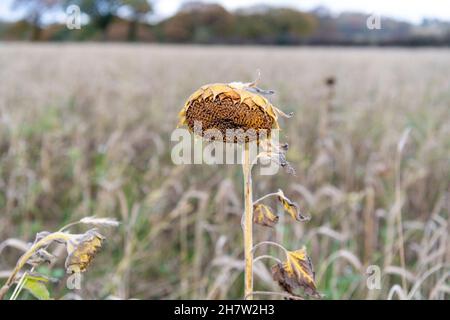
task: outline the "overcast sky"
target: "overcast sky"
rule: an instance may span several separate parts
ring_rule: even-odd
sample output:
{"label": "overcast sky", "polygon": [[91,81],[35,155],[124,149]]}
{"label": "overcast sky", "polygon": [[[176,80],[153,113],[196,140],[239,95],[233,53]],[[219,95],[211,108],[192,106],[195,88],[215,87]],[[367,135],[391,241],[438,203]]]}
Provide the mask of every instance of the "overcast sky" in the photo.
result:
{"label": "overcast sky", "polygon": [[[424,17],[433,18],[438,18],[450,21],[450,0],[203,0],[203,2],[211,2],[220,3],[228,9],[233,9],[262,3],[271,5],[295,7],[301,9],[308,10],[321,5],[325,6],[337,13],[343,11],[358,11],[366,13],[375,13],[393,17],[414,22],[420,22]],[[156,14],[163,17],[169,16],[173,14],[185,0],[154,0],[156,9]],[[0,0],[0,18],[18,18],[15,14],[9,10],[10,5],[13,0]]]}

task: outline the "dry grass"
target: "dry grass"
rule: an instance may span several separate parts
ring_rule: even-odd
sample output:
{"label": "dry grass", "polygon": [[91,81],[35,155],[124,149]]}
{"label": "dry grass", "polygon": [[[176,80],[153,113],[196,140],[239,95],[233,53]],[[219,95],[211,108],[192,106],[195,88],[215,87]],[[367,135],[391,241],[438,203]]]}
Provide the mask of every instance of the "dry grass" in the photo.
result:
{"label": "dry grass", "polygon": [[[91,215],[117,217],[122,223],[120,231],[107,236],[106,253],[99,256],[92,271],[86,275],[82,291],[71,293],[64,288],[64,280],[54,286],[54,296],[93,298],[240,298],[242,293],[243,257],[240,224],[243,202],[239,195],[242,178],[239,166],[174,166],[170,159],[170,134],[177,122],[177,113],[190,93],[204,83],[253,80],[256,69],[262,69],[262,86],[277,91],[272,102],[288,112],[295,111],[295,117],[281,125],[290,148],[287,159],[296,166],[297,177],[276,176],[254,178],[255,198],[283,187],[313,218],[306,224],[279,224],[275,230],[255,226],[255,241],[274,240],[288,249],[295,249],[305,243],[315,265],[319,291],[333,299],[403,297],[417,299],[448,299],[450,290],[448,282],[450,258],[449,232],[450,130],[450,63],[448,50],[221,48],[106,45],[38,45],[0,44],[0,275],[6,276],[25,247],[18,239],[32,240],[36,231],[56,229],[60,225]],[[255,264],[255,290],[279,290],[270,279],[270,265],[262,261]],[[379,265],[382,272],[381,290],[367,290],[365,269],[369,265]],[[62,261],[42,271],[62,279]],[[331,94],[323,79],[336,77],[335,94]],[[411,129],[402,149],[397,146],[407,127]],[[278,254],[262,250],[260,254]]]}

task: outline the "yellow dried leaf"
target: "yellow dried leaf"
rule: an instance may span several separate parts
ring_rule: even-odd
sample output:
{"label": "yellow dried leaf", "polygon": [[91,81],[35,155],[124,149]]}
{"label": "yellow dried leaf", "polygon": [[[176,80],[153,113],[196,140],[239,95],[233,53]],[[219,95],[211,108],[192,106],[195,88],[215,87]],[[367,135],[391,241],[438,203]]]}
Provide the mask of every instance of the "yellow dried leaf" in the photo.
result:
{"label": "yellow dried leaf", "polygon": [[279,217],[272,212],[271,208],[265,205],[261,204],[257,204],[255,205],[254,206],[254,216],[253,221],[258,224],[269,227],[274,227],[274,225],[278,222],[279,218]]}
{"label": "yellow dried leaf", "polygon": [[306,294],[317,297],[321,297],[317,291],[314,277],[315,277],[311,260],[307,255],[305,247],[295,251],[288,251],[287,260],[282,264],[278,263],[272,267],[272,275],[274,280],[278,282],[281,287],[287,292],[295,296],[294,289],[299,288],[304,288]]}
{"label": "yellow dried leaf", "polygon": [[282,204],[285,211],[289,213],[290,216],[294,219],[298,221],[306,221],[310,219],[310,217],[306,216],[304,216],[301,212],[299,207],[298,204],[292,201],[284,195],[283,191],[279,189],[278,194],[278,199]]}

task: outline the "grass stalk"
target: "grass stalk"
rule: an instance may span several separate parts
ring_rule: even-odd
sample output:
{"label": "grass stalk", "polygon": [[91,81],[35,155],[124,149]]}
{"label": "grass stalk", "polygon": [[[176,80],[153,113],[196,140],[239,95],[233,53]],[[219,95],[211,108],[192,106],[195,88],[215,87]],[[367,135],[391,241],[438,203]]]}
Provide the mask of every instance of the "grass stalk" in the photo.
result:
{"label": "grass stalk", "polygon": [[[397,231],[399,239],[398,240],[400,263],[403,270],[406,270],[406,266],[404,244],[403,228],[402,217],[402,208],[403,202],[401,188],[401,154],[402,153],[398,152],[396,162],[396,166],[395,189],[396,209],[395,215],[396,219]],[[402,278],[402,287],[405,293],[408,291],[407,283],[405,275],[403,273]]]}

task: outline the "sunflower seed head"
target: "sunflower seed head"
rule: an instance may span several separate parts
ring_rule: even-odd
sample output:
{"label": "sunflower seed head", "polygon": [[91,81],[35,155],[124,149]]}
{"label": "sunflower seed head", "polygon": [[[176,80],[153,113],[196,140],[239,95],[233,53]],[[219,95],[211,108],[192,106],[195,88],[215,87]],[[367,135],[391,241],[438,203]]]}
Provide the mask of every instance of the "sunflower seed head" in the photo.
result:
{"label": "sunflower seed head", "polygon": [[92,229],[81,235],[74,235],[67,243],[67,249],[68,255],[65,264],[68,273],[80,272],[84,272],[90,264],[102,245],[104,238],[96,229]]}
{"label": "sunflower seed head", "polygon": [[[194,133],[204,136],[205,131],[216,130],[220,133],[224,141],[239,143],[238,138],[233,141],[226,140],[228,130],[236,131],[241,129],[246,133],[250,130],[255,130],[257,136],[263,135],[267,138],[273,128],[278,128],[278,109],[273,106],[262,94],[267,92],[255,87],[253,83],[232,82],[228,84],[210,84],[203,86],[190,96],[180,114],[180,125],[187,125],[190,130],[194,132],[194,128],[196,122],[201,124],[201,131]],[[251,141],[256,139],[245,137],[246,141]]]}

